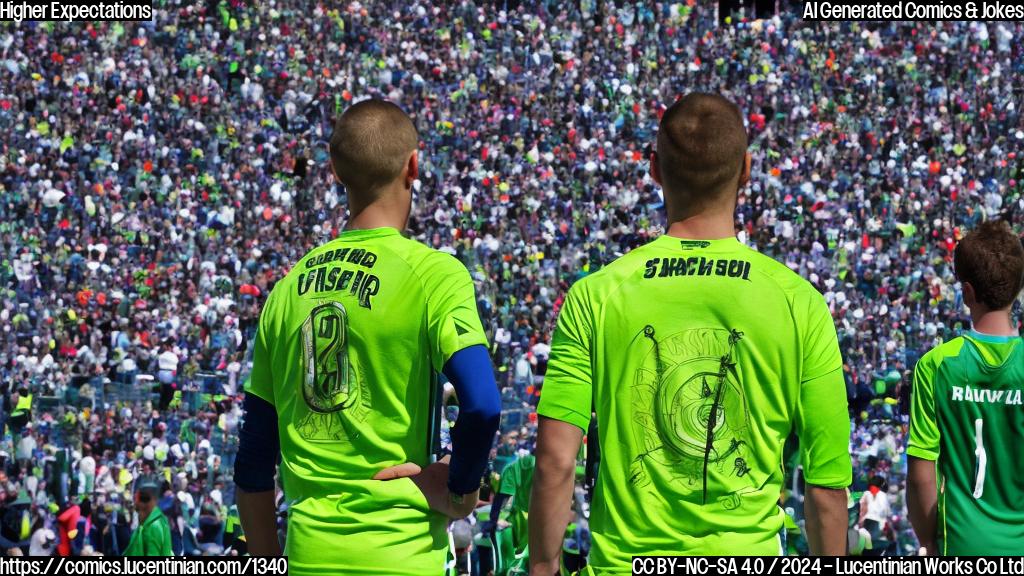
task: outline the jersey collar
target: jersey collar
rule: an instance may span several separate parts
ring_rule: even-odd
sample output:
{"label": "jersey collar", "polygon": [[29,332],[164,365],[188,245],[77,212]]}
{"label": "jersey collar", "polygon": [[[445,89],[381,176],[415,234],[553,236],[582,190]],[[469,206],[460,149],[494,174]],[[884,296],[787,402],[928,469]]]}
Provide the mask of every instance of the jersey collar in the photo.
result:
{"label": "jersey collar", "polygon": [[738,239],[734,237],[715,239],[690,239],[671,236],[667,234],[662,234],[657,240],[668,246],[678,249],[689,250],[711,250],[734,249],[740,245]]}
{"label": "jersey collar", "polygon": [[398,235],[401,233],[396,229],[391,227],[379,227],[381,228],[347,230],[343,230],[337,239],[345,241],[362,240],[370,238],[374,238]]}
{"label": "jersey collar", "polygon": [[967,334],[968,336],[977,341],[989,343],[1008,343],[1021,337],[1019,335],[1007,336],[985,334],[972,329]]}

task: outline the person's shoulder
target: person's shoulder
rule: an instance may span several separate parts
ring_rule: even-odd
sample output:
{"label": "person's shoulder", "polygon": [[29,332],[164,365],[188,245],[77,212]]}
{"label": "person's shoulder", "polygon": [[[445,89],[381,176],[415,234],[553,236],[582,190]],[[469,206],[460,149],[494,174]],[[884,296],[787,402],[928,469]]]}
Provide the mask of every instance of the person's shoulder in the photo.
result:
{"label": "person's shoulder", "polygon": [[741,254],[745,255],[751,262],[753,271],[762,275],[776,285],[781,290],[791,296],[802,295],[823,298],[818,290],[811,283],[785,264],[747,245],[742,245]]}
{"label": "person's shoulder", "polygon": [[958,356],[965,342],[965,337],[958,336],[939,345],[926,352],[918,361],[918,366],[928,367],[933,369],[939,366],[945,359]]}
{"label": "person's shoulder", "polygon": [[464,272],[467,270],[465,265],[455,255],[445,251],[431,248],[415,240],[407,240],[410,250],[410,255],[416,258],[415,262],[412,262],[417,270],[421,270],[425,269],[431,273],[438,274],[447,274],[457,272]]}
{"label": "person's shoulder", "polygon": [[414,275],[426,286],[447,280],[468,278],[469,274],[465,265],[454,255],[448,252],[432,248],[414,239],[404,238],[399,241],[392,243],[387,247],[406,264]]}
{"label": "person's shoulder", "polygon": [[471,282],[470,274],[464,263],[451,253],[433,248],[415,239],[403,237],[394,237],[382,248],[389,252],[403,264],[410,275],[421,287],[428,301],[433,294],[448,293],[455,287],[462,287]]}

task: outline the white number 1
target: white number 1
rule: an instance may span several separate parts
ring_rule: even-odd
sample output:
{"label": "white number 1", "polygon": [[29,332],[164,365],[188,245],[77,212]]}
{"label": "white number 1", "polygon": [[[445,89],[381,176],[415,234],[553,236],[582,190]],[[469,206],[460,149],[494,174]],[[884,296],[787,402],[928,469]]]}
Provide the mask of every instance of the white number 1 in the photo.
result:
{"label": "white number 1", "polygon": [[982,433],[983,429],[983,419],[979,418],[975,420],[975,428],[976,446],[975,453],[977,460],[977,467],[976,482],[973,495],[976,499],[982,497],[984,486],[985,474],[987,461],[986,452],[983,443]]}

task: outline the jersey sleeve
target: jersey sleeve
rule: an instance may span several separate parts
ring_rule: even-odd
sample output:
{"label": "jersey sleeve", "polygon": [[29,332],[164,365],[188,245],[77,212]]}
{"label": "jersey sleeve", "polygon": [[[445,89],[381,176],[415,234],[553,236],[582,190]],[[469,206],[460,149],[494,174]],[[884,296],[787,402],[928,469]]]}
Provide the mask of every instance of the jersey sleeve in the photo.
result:
{"label": "jersey sleeve", "polygon": [[908,455],[931,461],[937,460],[939,455],[940,432],[937,425],[934,395],[934,377],[936,365],[933,358],[934,354],[930,353],[925,355],[917,364],[914,371],[914,379],[911,391],[910,425],[908,446],[906,451]]}
{"label": "jersey sleeve", "polygon": [[813,485],[830,488],[845,488],[852,482],[852,467],[849,452],[850,430],[846,387],[842,369],[842,360],[833,319],[823,297],[810,288],[799,297],[794,309],[798,313],[803,313],[805,320],[802,343],[802,364],[799,403],[795,422],[797,435],[800,439],[802,463],[806,481]]}
{"label": "jersey sleeve", "polygon": [[[804,315],[805,321],[802,343],[802,363],[801,382],[811,381],[842,368],[842,361],[834,321],[823,297],[812,289],[808,289],[806,294],[802,295],[794,307],[796,312]],[[845,398],[845,384],[841,395]]]}
{"label": "jersey sleeve", "polygon": [[432,367],[436,372],[440,372],[451,357],[458,351],[478,344],[487,345],[487,340],[478,313],[473,282],[465,266],[455,258],[442,253],[437,253],[431,260],[426,274],[422,276],[427,297],[427,318]]}
{"label": "jersey sleeve", "polygon": [[842,370],[837,370],[801,383],[799,406],[796,421],[797,435],[800,441],[805,479],[807,483],[828,488],[846,488],[852,481],[852,468],[849,443],[850,427],[845,385]]}
{"label": "jersey sleeve", "polygon": [[258,325],[253,347],[253,365],[244,388],[247,393],[260,397],[271,405],[275,405],[272,372],[272,361],[266,340],[269,334],[267,326],[267,319],[271,316],[272,300],[269,296],[263,307]]}
{"label": "jersey sleeve", "polygon": [[539,415],[573,424],[586,432],[590,423],[592,403],[591,316],[588,303],[582,293],[584,286],[578,282],[569,292],[559,314],[553,338],[549,362],[537,411]]}

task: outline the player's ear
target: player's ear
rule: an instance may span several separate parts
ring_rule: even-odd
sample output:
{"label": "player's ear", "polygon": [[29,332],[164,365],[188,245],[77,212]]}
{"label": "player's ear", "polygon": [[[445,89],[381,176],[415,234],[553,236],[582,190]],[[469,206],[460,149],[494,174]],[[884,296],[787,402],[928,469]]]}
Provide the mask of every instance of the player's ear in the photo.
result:
{"label": "player's ear", "polygon": [[406,188],[411,188],[413,183],[419,177],[418,168],[418,151],[414,150],[410,156],[406,168],[406,177],[405,182]]}
{"label": "player's ear", "polygon": [[650,174],[652,178],[658,185],[663,187],[663,185],[658,162],[658,156],[656,151],[652,151],[650,157]]}
{"label": "player's ear", "polygon": [[745,153],[743,163],[741,169],[738,186],[740,190],[745,187],[750,181],[751,165],[751,155],[749,151]]}
{"label": "player's ear", "polygon": [[962,288],[964,304],[971,308],[977,306],[976,293],[972,285],[968,282],[965,281],[960,284],[962,284]]}
{"label": "player's ear", "polygon": [[333,176],[335,181],[339,184],[343,184],[343,183],[338,175],[334,164],[333,159],[330,154],[330,150],[328,150],[328,156],[331,172]]}

